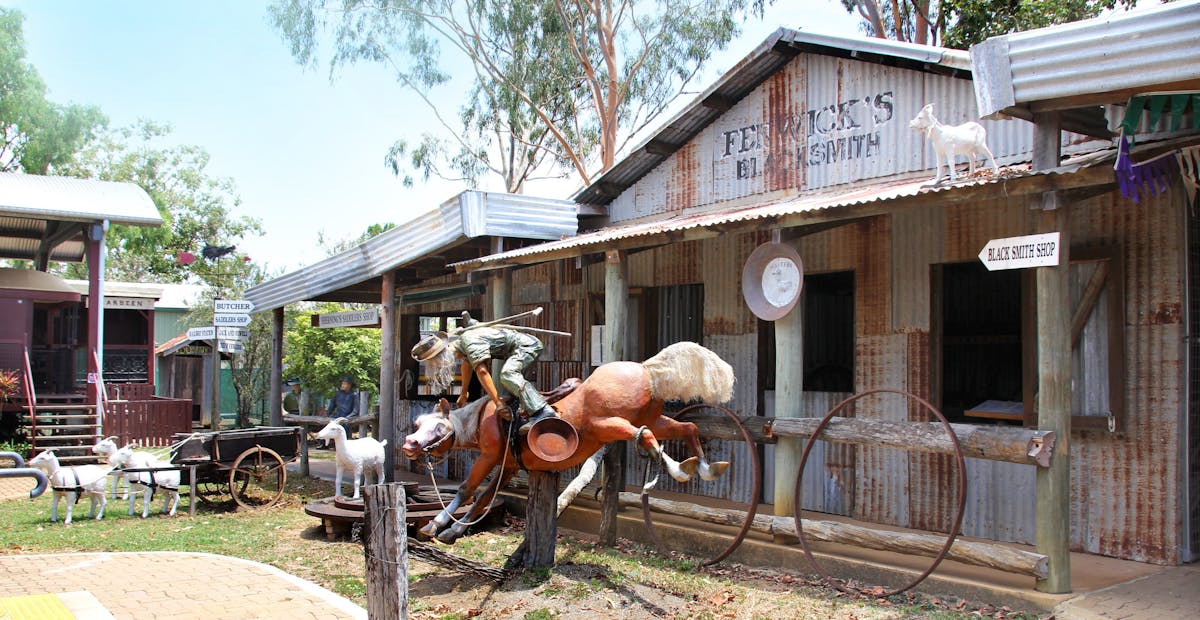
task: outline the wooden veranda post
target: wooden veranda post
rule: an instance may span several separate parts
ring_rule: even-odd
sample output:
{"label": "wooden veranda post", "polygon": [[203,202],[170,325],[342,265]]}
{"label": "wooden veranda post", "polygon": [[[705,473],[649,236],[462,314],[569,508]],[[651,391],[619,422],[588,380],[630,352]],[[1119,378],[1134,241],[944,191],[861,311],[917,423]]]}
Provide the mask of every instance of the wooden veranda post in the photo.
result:
{"label": "wooden veranda post", "polygon": [[365,491],[363,536],[365,541],[366,580],[368,605],[368,617],[374,620],[407,618],[408,602],[406,502],[403,487],[399,482],[366,486]]}
{"label": "wooden veranda post", "polygon": [[102,424],[101,399],[103,360],[103,336],[104,276],[106,252],[105,245],[105,238],[108,227],[108,220],[101,223],[94,223],[87,226],[85,230],[86,250],[88,267],[89,303],[87,311],[88,333],[88,353],[86,362],[89,376],[88,395],[88,402],[96,405],[96,424]]}
{"label": "wooden veranda post", "polygon": [[[787,315],[775,321],[775,391],[774,416],[778,419],[803,417],[803,355],[804,335],[802,298]],[[774,468],[777,473],[773,491],[774,514],[778,516],[792,516],[795,497],[795,486],[794,473],[798,471],[803,442],[793,438],[781,439],[776,443]],[[799,238],[779,234],[776,242],[789,243],[799,251]],[[787,536],[775,535],[777,543],[792,539]]]}
{"label": "wooden veranda post", "polygon": [[[1049,468],[1038,468],[1036,475],[1036,542],[1038,551],[1049,557],[1049,576],[1036,581],[1037,590],[1050,593],[1070,592],[1070,431],[1072,388],[1071,322],[1069,274],[1070,256],[1069,218],[1066,205],[1059,205],[1058,197],[1053,191],[1042,195],[1041,212],[1036,216],[1039,232],[1060,232],[1060,262],[1056,267],[1037,267],[1038,429],[1056,432],[1057,442]],[[1035,128],[1033,166],[1036,171],[1055,168],[1059,166],[1061,128],[1059,114],[1052,112],[1034,114]]]}
{"label": "wooden veranda post", "polygon": [[[605,277],[605,322],[603,358],[605,362],[626,360],[625,342],[628,325],[628,302],[629,298],[627,264],[624,253],[617,249],[606,252]],[[616,544],[617,526],[617,516],[620,509],[619,494],[624,488],[626,461],[626,452],[624,444],[615,444],[608,449],[603,458],[602,499],[599,529],[599,541],[602,547],[611,547]]]}
{"label": "wooden veranda post", "polygon": [[[379,413],[377,433],[380,441],[386,441],[384,471],[388,479],[394,479],[395,471],[395,447],[399,444],[396,440],[395,405],[396,396],[395,374],[397,351],[395,321],[395,271],[387,271],[382,275],[380,323],[381,327],[381,370],[379,388]],[[366,414],[366,410],[359,413]]]}
{"label": "wooden veranda post", "polygon": [[284,332],[284,307],[272,309],[272,345],[270,361],[270,396],[269,400],[270,422],[272,426],[283,426],[282,411],[282,363]]}

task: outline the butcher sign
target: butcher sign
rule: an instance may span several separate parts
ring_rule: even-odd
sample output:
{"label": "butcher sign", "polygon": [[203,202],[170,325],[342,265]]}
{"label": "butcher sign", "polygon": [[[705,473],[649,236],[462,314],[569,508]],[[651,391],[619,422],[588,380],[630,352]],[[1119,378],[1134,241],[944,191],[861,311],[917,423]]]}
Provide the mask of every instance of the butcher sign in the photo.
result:
{"label": "butcher sign", "polygon": [[1059,265],[1061,255],[1060,232],[996,239],[989,241],[977,256],[989,271],[1050,266]]}

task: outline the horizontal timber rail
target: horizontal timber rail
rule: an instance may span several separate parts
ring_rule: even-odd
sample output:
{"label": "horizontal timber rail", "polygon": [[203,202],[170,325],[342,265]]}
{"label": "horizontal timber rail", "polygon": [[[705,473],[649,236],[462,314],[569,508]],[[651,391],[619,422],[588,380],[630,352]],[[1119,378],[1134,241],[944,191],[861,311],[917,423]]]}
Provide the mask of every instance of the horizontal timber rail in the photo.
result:
{"label": "horizontal timber rail", "polygon": [[[939,422],[910,422],[855,418],[833,417],[824,430],[821,439],[836,442],[876,446],[931,453],[954,454],[954,443]],[[965,457],[1049,467],[1055,443],[1055,432],[1020,428],[963,424],[951,424]],[[758,443],[773,444],[779,437],[808,438],[817,427],[822,418],[776,418],[749,416],[740,418]],[[726,417],[713,414],[690,415],[688,421],[696,423],[702,436],[719,439],[741,440],[740,432]]]}
{"label": "horizontal timber rail", "polygon": [[[842,522],[804,519],[803,526],[807,537],[812,540],[852,545],[878,550],[929,557],[936,556],[945,542],[945,536],[874,529]],[[955,540],[945,558],[958,562],[1042,578],[1048,576],[1048,559],[1045,555],[995,544]],[[736,527],[745,522],[746,513],[742,511],[707,507],[691,503],[653,498],[649,498],[650,509],[654,511],[716,524]],[[755,516],[751,525],[752,530],[771,535],[796,536],[794,520],[791,516],[760,515]],[[642,499],[640,494],[624,492],[619,497],[621,506],[640,508]]]}

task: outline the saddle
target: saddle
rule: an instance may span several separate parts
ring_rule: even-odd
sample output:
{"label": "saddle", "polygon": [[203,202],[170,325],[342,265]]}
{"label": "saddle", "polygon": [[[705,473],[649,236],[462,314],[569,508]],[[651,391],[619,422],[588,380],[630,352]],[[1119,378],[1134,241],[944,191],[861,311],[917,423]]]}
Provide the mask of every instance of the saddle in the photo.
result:
{"label": "saddle", "polygon": [[[499,416],[495,417],[499,422],[502,436],[509,437],[513,453],[519,464],[522,448],[522,438],[512,427],[524,423],[520,418],[528,413],[522,411],[522,416],[515,416],[510,420],[505,420]],[[540,395],[551,405],[561,400],[570,394],[582,384],[582,380],[578,378],[567,378],[563,383],[549,391],[539,391]],[[505,400],[505,404],[510,411],[521,411],[519,400],[515,395],[509,395]]]}

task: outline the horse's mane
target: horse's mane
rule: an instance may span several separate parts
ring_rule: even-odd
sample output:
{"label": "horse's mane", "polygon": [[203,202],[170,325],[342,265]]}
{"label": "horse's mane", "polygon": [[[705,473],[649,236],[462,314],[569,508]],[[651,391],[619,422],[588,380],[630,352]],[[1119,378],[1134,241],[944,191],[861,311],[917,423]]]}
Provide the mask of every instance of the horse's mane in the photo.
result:
{"label": "horse's mane", "polygon": [[482,409],[489,401],[489,397],[482,397],[459,409],[451,410],[448,418],[455,435],[455,445],[475,444],[478,440],[477,436]]}

